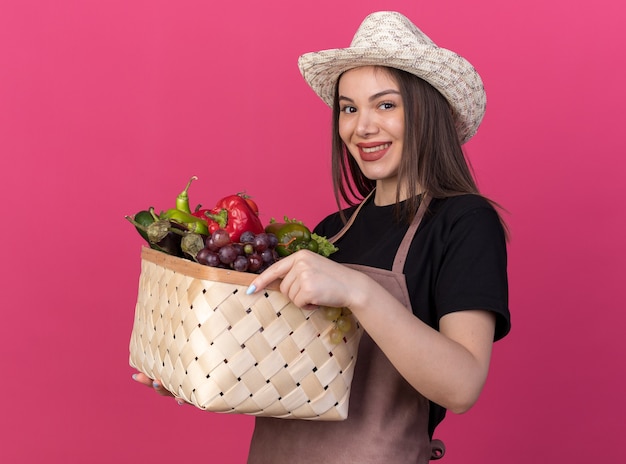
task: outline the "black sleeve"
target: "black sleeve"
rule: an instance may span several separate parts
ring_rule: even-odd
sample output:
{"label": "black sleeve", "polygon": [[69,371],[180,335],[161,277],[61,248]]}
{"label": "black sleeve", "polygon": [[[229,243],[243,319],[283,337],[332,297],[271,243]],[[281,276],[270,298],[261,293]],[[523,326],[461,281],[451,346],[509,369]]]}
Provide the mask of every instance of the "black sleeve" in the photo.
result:
{"label": "black sleeve", "polygon": [[439,317],[449,313],[461,310],[478,309],[493,311],[497,316],[495,340],[499,340],[510,331],[510,316],[508,306],[507,257],[505,233],[496,212],[490,205],[466,210],[454,220],[449,229],[435,290]]}

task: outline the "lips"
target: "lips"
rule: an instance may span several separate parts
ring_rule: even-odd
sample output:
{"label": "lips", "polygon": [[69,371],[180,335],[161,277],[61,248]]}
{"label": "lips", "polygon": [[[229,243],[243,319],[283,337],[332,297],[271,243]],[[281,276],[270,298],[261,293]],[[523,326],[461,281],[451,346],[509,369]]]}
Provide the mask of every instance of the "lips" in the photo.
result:
{"label": "lips", "polygon": [[365,144],[366,143],[358,144],[359,152],[360,156],[363,161],[375,161],[381,159],[388,151],[391,146],[391,143],[387,142],[382,143],[378,142],[372,142]]}

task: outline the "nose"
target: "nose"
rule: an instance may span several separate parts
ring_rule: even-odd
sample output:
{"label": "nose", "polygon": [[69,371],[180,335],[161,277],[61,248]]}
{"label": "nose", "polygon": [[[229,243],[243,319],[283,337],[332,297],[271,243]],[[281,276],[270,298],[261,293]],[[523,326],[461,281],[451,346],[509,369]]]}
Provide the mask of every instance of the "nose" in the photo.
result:
{"label": "nose", "polygon": [[359,111],[356,129],[356,134],[360,137],[367,137],[377,132],[378,129],[373,116],[369,111],[361,110],[363,111]]}

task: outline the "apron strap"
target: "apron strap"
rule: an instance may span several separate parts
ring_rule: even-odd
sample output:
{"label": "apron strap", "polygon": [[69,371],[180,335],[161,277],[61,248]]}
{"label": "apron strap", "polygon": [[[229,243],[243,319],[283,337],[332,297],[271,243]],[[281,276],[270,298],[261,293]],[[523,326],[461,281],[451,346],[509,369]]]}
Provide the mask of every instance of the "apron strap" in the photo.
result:
{"label": "apron strap", "polygon": [[[417,211],[396,253],[392,267],[392,272],[399,274],[404,274],[403,269],[410,246],[430,203],[430,197],[424,194]],[[353,223],[362,207],[374,192],[373,189],[363,200],[357,207],[354,212],[344,226],[339,232],[328,240],[333,243],[343,236]],[[432,439],[430,445],[431,452],[429,460],[436,460],[440,459],[444,456],[446,448],[444,442],[438,439]]]}
{"label": "apron strap", "polygon": [[392,268],[392,272],[403,273],[404,266],[409,249],[413,239],[430,203],[430,198],[424,195],[416,213],[396,253]]}
{"label": "apron strap", "polygon": [[358,213],[366,202],[375,191],[374,188],[362,201],[358,206],[347,222],[341,230],[336,234],[332,237],[328,239],[330,243],[334,243],[342,237],[350,227],[353,223],[356,218]]}

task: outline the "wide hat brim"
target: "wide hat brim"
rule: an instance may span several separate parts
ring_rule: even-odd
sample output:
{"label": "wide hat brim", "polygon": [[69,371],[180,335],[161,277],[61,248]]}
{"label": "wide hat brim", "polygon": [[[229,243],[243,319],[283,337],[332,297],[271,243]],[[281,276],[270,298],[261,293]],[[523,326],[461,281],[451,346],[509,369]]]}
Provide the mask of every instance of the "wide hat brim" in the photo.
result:
{"label": "wide hat brim", "polygon": [[346,71],[357,67],[370,65],[396,68],[413,74],[427,81],[442,94],[451,105],[460,142],[465,143],[475,134],[484,116],[486,105],[486,97],[482,80],[474,68],[466,59],[451,51],[437,46],[404,16],[394,12],[377,12],[367,17],[355,35],[351,47],[307,53],[301,56],[298,61],[299,68],[305,80],[323,101],[332,107],[337,80]]}

